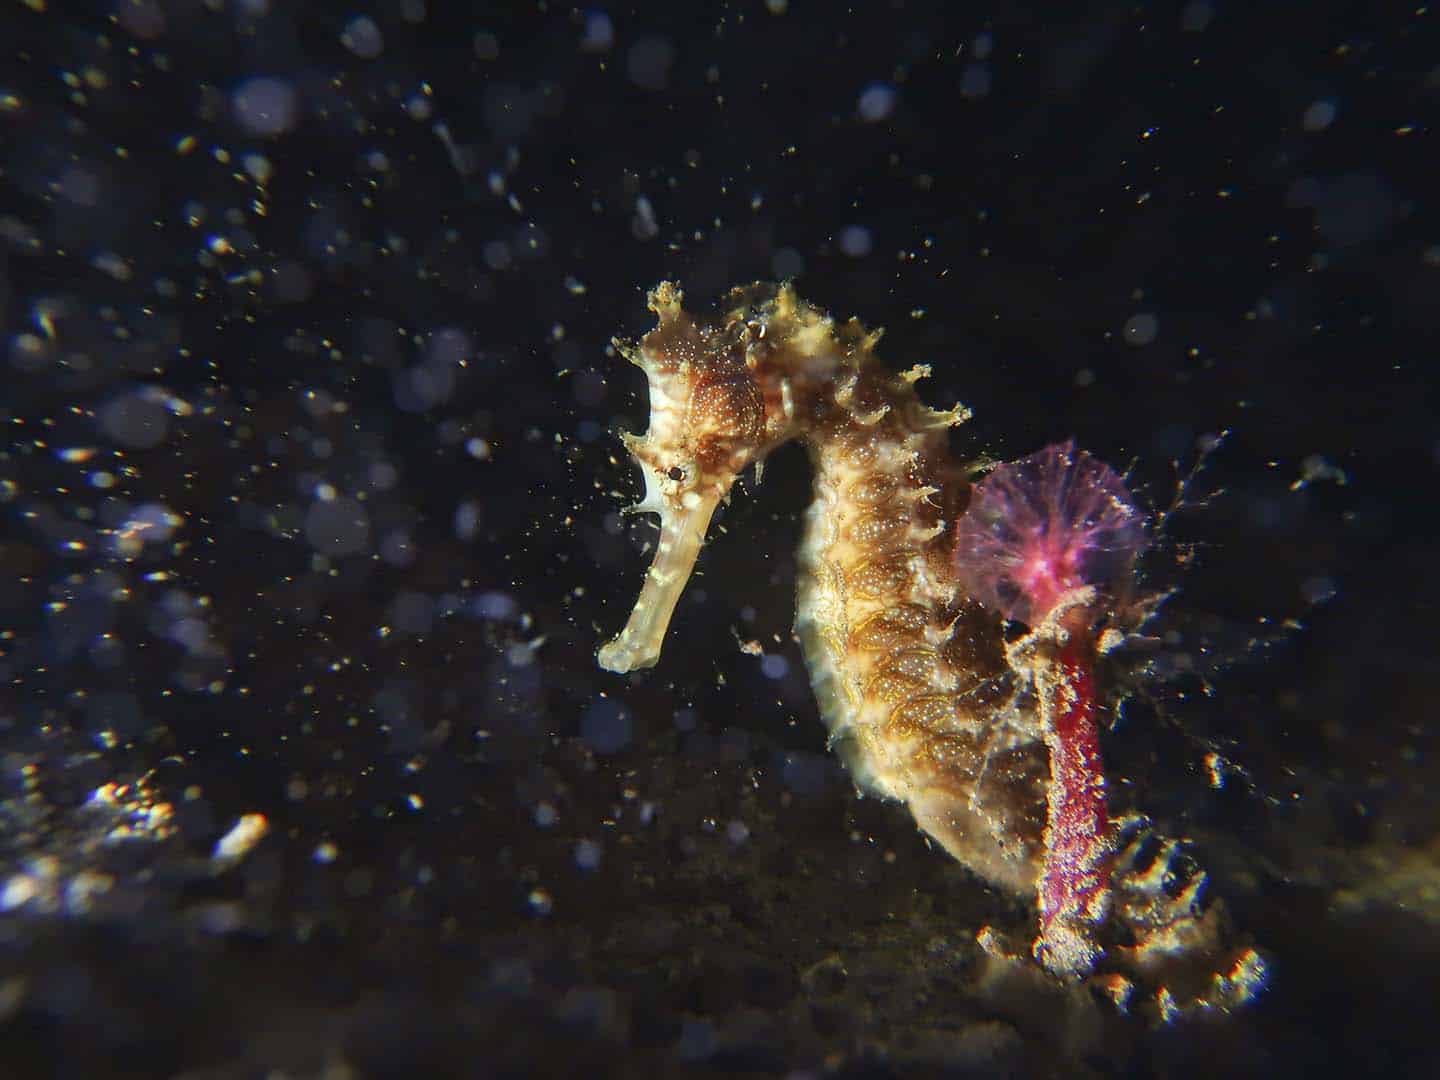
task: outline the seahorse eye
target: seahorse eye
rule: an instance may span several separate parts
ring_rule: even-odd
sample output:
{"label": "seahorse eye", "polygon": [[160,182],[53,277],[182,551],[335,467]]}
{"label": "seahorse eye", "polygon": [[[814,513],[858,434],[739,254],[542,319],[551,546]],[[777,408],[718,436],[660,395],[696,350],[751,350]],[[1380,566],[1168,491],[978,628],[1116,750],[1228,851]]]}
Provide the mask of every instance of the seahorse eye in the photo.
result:
{"label": "seahorse eye", "polygon": [[678,483],[684,480],[686,474],[684,469],[677,465],[672,467],[668,470],[667,475],[670,480]]}

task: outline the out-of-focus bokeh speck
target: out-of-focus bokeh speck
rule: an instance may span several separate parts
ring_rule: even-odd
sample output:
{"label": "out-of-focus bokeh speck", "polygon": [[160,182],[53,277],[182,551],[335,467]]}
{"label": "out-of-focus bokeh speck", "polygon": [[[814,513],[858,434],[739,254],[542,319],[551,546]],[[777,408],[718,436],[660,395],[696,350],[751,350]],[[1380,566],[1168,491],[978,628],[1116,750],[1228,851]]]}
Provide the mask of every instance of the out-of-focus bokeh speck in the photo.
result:
{"label": "out-of-focus bokeh speck", "polygon": [[[1440,752],[1434,723],[1440,250],[1433,177],[1439,15],[1423,5],[820,3],[814,0],[604,6],[252,0],[8,0],[0,11],[0,1075],[7,1077],[361,1078],[514,1075],[1430,1076],[1440,978]],[[1102,736],[1114,809],[1138,808],[1193,849],[1238,931],[1266,953],[1270,983],[1247,1008],[1158,1026],[1026,962],[1004,965],[975,940],[985,926],[1024,941],[1035,914],[929,846],[902,808],[859,797],[826,740],[792,630],[795,562],[810,469],[791,446],[720,510],[658,667],[631,677],[600,670],[594,651],[623,624],[654,547],[654,520],[619,513],[641,490],[617,435],[646,426],[646,381],[609,343],[650,329],[644,291],[666,277],[703,313],[734,283],[791,278],[808,301],[888,330],[879,352],[893,368],[931,364],[926,401],[975,410],[952,443],[961,460],[1009,461],[1066,438],[1119,468],[1165,538],[1141,569],[1172,595]]]}

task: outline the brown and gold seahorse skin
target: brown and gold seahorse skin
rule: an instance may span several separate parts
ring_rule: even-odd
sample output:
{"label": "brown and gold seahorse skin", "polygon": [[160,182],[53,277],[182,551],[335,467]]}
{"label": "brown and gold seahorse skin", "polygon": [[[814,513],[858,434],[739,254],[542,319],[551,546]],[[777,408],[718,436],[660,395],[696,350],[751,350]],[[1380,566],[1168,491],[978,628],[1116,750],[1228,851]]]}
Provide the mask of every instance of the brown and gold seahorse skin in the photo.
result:
{"label": "brown and gold seahorse skin", "polygon": [[[961,592],[951,567],[954,522],[969,498],[970,473],[951,456],[949,431],[970,415],[961,405],[941,412],[924,405],[914,390],[928,367],[893,373],[874,354],[880,336],[853,320],[838,324],[783,285],[756,284],[732,290],[723,318],[699,323],[683,310],[678,286],[663,282],[648,295],[659,324],[636,344],[616,340],[618,350],[647,374],[651,419],[645,435],[623,437],[645,478],[645,497],[629,510],[658,513],[661,526],[654,559],[625,628],[597,653],[600,666],[620,674],[656,664],[674,608],[695,564],[713,512],[741,472],[793,438],[806,446],[814,469],[814,489],[799,553],[796,629],[830,740],[864,790],[907,804],[918,825],[960,862],[1007,891],[1032,899],[1044,859],[1049,760],[1036,682],[1054,656],[1047,627],[1026,642],[1006,644],[1001,618]],[[1160,1015],[1235,1005],[1251,997],[1264,979],[1264,963],[1253,950],[1227,948],[1220,905],[1201,910],[1202,873],[1176,893],[1168,864],[1174,848],[1158,845],[1167,863],[1158,866],[1144,824],[1132,819],[1123,851],[1117,835],[1110,912],[1115,928],[1103,986],[1128,1003],[1138,990]],[[1135,605],[1133,618],[1116,612],[1119,632],[1133,630],[1145,606]]]}

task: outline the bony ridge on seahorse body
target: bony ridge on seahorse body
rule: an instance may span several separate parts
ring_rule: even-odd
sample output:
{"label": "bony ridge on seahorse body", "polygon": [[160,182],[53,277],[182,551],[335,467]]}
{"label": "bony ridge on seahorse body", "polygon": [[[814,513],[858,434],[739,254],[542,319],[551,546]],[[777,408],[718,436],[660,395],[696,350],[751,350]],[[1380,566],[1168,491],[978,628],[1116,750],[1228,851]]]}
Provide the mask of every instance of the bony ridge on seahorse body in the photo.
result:
{"label": "bony ridge on seahorse body", "polygon": [[[683,309],[680,288],[663,282],[648,295],[659,324],[636,343],[616,340],[618,350],[646,373],[651,405],[647,432],[623,437],[645,480],[645,497],[629,510],[657,513],[661,526],[651,567],[624,629],[597,653],[601,667],[619,674],[654,665],[714,511],[742,471],[791,439],[805,445],[815,473],[799,555],[796,630],[831,743],[863,789],[906,804],[920,827],[967,867],[1005,890],[1036,900],[1042,916],[1033,952],[1054,975],[1091,979],[1123,1004],[1137,1004],[1166,1019],[1192,1009],[1228,1008],[1247,1001],[1264,984],[1266,963],[1254,949],[1231,944],[1221,904],[1202,904],[1203,872],[1175,886],[1176,843],[1156,839],[1141,818],[1110,824],[1093,725],[1089,655],[1136,628],[1150,610],[1121,589],[1103,597],[1084,578],[1061,579],[1026,637],[1007,642],[1003,605],[955,561],[967,555],[955,528],[978,489],[949,452],[949,430],[969,418],[963,406],[940,412],[924,405],[913,388],[928,367],[893,373],[874,354],[880,336],[853,320],[838,324],[783,285],[756,284],[732,290],[723,318],[698,322]],[[1109,619],[1104,636],[1078,636],[1076,611]]]}

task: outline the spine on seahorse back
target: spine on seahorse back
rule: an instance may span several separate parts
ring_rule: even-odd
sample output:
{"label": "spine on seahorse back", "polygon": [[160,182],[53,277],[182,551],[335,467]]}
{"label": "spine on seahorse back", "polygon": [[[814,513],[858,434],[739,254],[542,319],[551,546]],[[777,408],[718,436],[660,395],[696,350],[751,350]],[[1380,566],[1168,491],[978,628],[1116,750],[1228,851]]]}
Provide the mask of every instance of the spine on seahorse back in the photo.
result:
{"label": "spine on seahorse back", "polygon": [[[969,483],[948,452],[948,429],[966,419],[962,408],[939,412],[924,406],[912,388],[926,368],[895,375],[873,356],[878,336],[854,320],[838,325],[782,285],[738,288],[722,321],[698,324],[682,310],[680,290],[666,282],[648,296],[659,324],[636,345],[615,343],[648,377],[651,409],[647,433],[624,440],[645,475],[646,497],[630,510],[656,512],[662,521],[653,561],[627,625],[597,656],[602,667],[622,673],[653,665],[714,511],[742,471],[791,438],[805,443],[814,466],[815,484],[798,562],[797,631],[832,743],[867,789],[907,803],[919,825],[965,865],[1010,891],[1034,899],[1046,852],[1051,757],[1036,694],[1034,665],[1004,641],[1002,619],[958,588],[948,533],[969,497]],[[1194,1007],[1222,1007],[1245,999],[1263,977],[1263,965],[1250,949],[1226,973],[1207,966],[1221,950],[1221,914],[1195,904],[1203,878],[1173,899],[1157,886],[1167,873],[1137,837],[1117,858],[1115,915],[1131,943],[1114,951],[1125,968],[1159,980],[1180,971],[1208,982],[1184,997]],[[1102,951],[1081,921],[1077,963],[1070,975],[1082,976]],[[1161,983],[1160,1012],[1176,997]]]}

